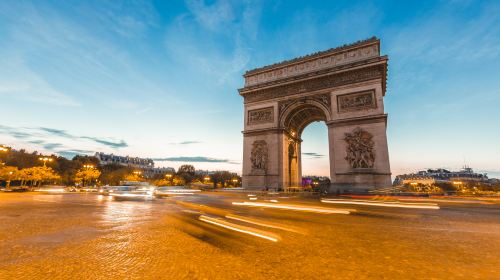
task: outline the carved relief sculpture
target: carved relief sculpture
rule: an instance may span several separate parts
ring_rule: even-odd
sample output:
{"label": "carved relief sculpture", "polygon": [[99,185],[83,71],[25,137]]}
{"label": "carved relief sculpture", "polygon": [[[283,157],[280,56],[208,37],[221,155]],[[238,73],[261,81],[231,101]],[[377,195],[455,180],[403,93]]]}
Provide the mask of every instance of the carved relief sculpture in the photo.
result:
{"label": "carved relief sculpture", "polygon": [[273,122],[274,120],[274,107],[268,107],[266,108],[265,108],[253,110],[248,111],[248,124],[256,124]]}
{"label": "carved relief sculpture", "polygon": [[285,111],[289,106],[293,104],[301,101],[305,102],[308,100],[314,100],[324,105],[328,110],[328,111],[332,111],[330,109],[331,107],[330,94],[318,94],[320,95],[307,96],[309,97],[293,99],[281,101],[279,103],[279,115],[282,116]]}
{"label": "carved relief sculpture", "polygon": [[374,163],[375,159],[373,135],[366,131],[360,128],[356,128],[352,133],[346,133],[344,139],[347,143],[347,150],[346,148],[347,155],[345,158],[349,163],[352,168],[373,168]]}
{"label": "carved relief sculpture", "polygon": [[253,142],[252,147],[251,156],[252,170],[255,171],[266,171],[267,169],[268,157],[268,150],[267,143],[263,140],[258,140]]}
{"label": "carved relief sculpture", "polygon": [[363,91],[365,92],[360,92],[341,95],[337,96],[338,111],[341,112],[353,111],[367,109],[372,108],[376,108],[375,98],[374,91]]}
{"label": "carved relief sculpture", "polygon": [[266,100],[272,98],[276,98],[285,96],[289,96],[305,92],[318,90],[364,81],[378,78],[382,78],[386,70],[384,67],[377,66],[373,66],[368,68],[341,73],[312,79],[297,83],[276,86],[272,88],[256,90],[247,95],[240,89],[240,93],[245,97],[245,102],[252,102]]}

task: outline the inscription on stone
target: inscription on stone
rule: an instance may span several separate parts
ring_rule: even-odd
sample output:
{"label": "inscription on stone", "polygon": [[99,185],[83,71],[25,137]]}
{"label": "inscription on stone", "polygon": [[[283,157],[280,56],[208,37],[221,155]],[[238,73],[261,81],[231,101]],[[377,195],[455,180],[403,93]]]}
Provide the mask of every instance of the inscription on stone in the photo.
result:
{"label": "inscription on stone", "polygon": [[274,107],[266,107],[266,108],[251,110],[248,111],[248,124],[254,124],[269,123],[274,121]]}
{"label": "inscription on stone", "polygon": [[376,108],[375,95],[373,90],[371,91],[367,91],[348,94],[340,95],[337,96],[338,111],[341,113],[344,112],[361,110],[366,109]]}

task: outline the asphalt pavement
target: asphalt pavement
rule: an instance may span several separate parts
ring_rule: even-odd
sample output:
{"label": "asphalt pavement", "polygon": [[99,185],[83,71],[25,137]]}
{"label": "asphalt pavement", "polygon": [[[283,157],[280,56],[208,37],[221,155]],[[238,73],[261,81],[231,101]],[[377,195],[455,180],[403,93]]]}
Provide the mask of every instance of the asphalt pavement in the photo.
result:
{"label": "asphalt pavement", "polygon": [[89,193],[0,193],[0,279],[500,279],[500,201],[492,199],[438,199],[404,198],[397,201],[392,198],[360,198],[301,196],[280,193],[274,194],[254,193],[204,192],[199,194],[177,195],[160,199],[118,198]]}

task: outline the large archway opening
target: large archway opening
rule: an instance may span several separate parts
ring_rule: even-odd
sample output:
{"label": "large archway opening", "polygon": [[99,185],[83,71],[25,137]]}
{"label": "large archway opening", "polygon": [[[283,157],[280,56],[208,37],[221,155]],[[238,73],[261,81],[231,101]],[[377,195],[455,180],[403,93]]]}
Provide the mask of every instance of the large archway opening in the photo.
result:
{"label": "large archway opening", "polygon": [[[319,159],[322,162],[324,171],[329,173],[328,142],[328,135],[325,123],[328,119],[328,109],[320,104],[313,101],[299,101],[287,108],[282,118],[282,126],[286,132],[286,136],[284,148],[284,163],[285,188],[301,188],[303,185],[303,164],[307,162],[307,175],[313,174],[319,175],[317,168],[318,168],[314,161]],[[313,132],[311,146],[307,145],[305,151],[303,144],[304,138],[303,138],[306,127],[310,127]],[[317,153],[319,143],[322,143],[322,151]],[[323,128],[322,138],[317,132]],[[321,142],[316,139],[323,138]]]}
{"label": "large archway opening", "polygon": [[301,137],[302,141],[301,148],[301,153],[302,163],[301,161],[302,170],[303,184],[312,184],[319,181],[306,180],[306,178],[325,177],[330,177],[329,143],[328,140],[328,129],[324,121],[318,121],[310,124],[303,130]]}

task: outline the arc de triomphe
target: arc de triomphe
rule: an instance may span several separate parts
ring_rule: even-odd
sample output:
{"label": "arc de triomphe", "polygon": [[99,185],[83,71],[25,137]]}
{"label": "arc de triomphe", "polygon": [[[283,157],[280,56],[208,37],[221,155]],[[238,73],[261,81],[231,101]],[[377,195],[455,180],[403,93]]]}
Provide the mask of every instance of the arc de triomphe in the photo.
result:
{"label": "arc de triomphe", "polygon": [[367,40],[248,71],[244,74],[245,86],[238,91],[244,99],[243,187],[250,189],[283,188],[300,185],[302,180],[301,167],[301,133],[308,124],[315,121],[324,121],[328,128],[331,191],[344,190],[362,191],[379,187],[386,187],[391,185],[390,169],[386,134],[387,116],[384,112],[383,99],[385,95],[388,56],[380,56],[380,39],[372,38]]}

